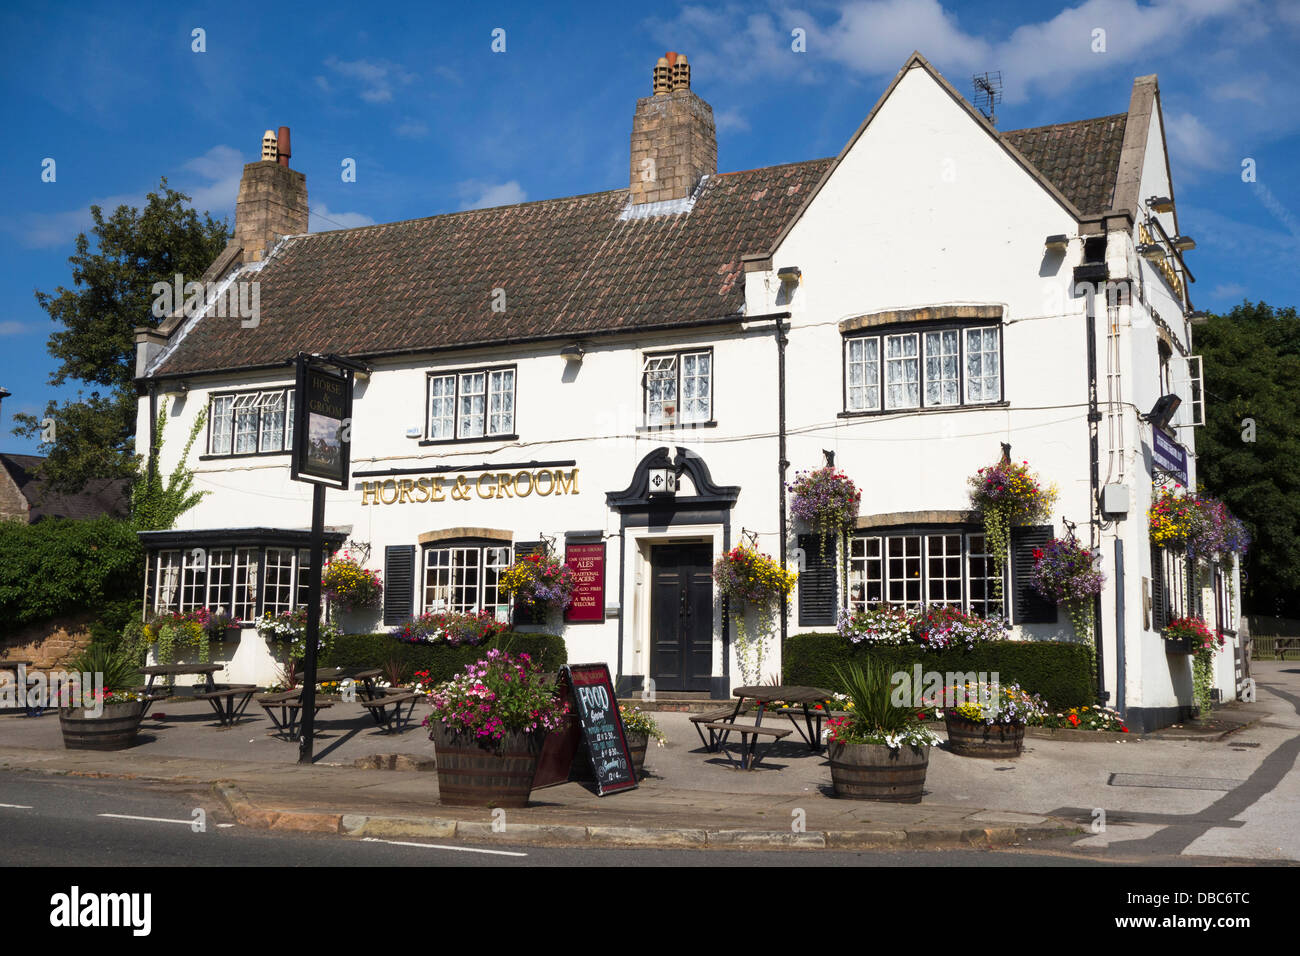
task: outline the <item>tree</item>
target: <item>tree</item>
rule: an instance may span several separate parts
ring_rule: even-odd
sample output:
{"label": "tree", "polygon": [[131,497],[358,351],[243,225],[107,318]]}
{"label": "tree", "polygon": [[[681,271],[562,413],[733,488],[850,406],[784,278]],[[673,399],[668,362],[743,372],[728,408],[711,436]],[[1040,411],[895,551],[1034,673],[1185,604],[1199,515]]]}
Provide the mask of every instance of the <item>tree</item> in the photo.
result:
{"label": "tree", "polygon": [[[42,416],[16,414],[14,434],[42,438],[41,451],[48,456],[41,473],[58,490],[75,494],[92,478],[136,477],[139,463],[135,450],[136,396],[134,385],[134,327],[144,325],[157,326],[161,320],[152,314],[152,287],[155,282],[171,282],[178,272],[188,281],[199,279],[232,236],[227,223],[205,212],[202,220],[188,204],[189,197],[170,188],[162,177],[158,192],[149,192],[144,210],[122,205],[107,219],[98,205],[92,205],[94,251],[85,232],[77,237],[75,254],[69,258],[74,288],[58,287],[54,294],[36,291],[37,302],[61,328],[51,334],[47,350],[61,363],[49,378],[52,386],[75,380],[92,386],[91,393],[61,404],[50,400]],[[41,420],[52,419],[55,429],[50,437]]]}
{"label": "tree", "polygon": [[1300,380],[1300,320],[1294,308],[1275,309],[1262,302],[1244,302],[1225,315],[1215,316],[1196,332],[1196,349],[1204,358],[1207,424],[1197,434],[1198,475],[1205,490],[1222,499],[1247,526],[1252,536],[1251,551],[1246,560],[1243,607],[1256,614],[1300,616],[1300,427],[1300,394],[1294,388]]}

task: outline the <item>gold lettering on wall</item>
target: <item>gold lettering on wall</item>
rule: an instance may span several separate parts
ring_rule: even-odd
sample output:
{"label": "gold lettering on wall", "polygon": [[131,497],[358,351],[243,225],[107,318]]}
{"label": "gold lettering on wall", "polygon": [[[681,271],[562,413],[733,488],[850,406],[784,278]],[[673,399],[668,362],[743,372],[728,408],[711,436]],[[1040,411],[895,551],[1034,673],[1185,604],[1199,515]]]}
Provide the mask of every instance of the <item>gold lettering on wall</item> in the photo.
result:
{"label": "gold lettering on wall", "polygon": [[361,502],[363,506],[447,500],[446,483],[453,480],[452,500],[469,501],[471,485],[480,499],[525,498],[535,491],[539,496],[579,494],[577,467],[566,472],[558,469],[522,470],[514,474],[485,472],[472,481],[463,474],[454,477],[387,478],[382,480],[361,482]]}

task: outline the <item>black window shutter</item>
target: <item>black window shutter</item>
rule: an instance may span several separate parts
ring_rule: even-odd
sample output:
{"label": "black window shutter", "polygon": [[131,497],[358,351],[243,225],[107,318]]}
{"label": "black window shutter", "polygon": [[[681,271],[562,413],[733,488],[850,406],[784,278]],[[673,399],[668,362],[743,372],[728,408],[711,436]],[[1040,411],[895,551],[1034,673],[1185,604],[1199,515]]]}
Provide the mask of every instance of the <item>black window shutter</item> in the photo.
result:
{"label": "black window shutter", "polygon": [[1033,550],[1043,547],[1054,537],[1053,528],[1049,524],[1011,528],[1011,561],[1013,596],[1014,623],[1055,623],[1057,619],[1057,605],[1039,594],[1028,582],[1034,566]]}
{"label": "black window shutter", "polygon": [[415,546],[385,546],[385,563],[383,609],[383,626],[397,626],[405,623],[412,614],[415,584]]}
{"label": "black window shutter", "polygon": [[1169,622],[1167,589],[1165,577],[1165,568],[1164,553],[1162,549],[1152,544],[1151,549],[1151,563],[1152,567],[1151,578],[1152,617],[1153,627],[1156,631],[1162,631]]}
{"label": "black window shutter", "polygon": [[836,614],[837,575],[835,562],[836,544],[833,534],[826,542],[825,557],[823,557],[821,536],[814,534],[807,534],[798,536],[798,545],[805,553],[804,570],[800,572],[798,579],[798,606],[800,626],[833,626],[837,625]]}
{"label": "black window shutter", "polygon": [[[541,555],[544,549],[544,542],[537,540],[535,541],[514,541],[513,546],[513,556],[512,560],[517,561],[525,557],[536,554]],[[516,606],[513,610],[513,624],[529,624],[534,623],[534,618],[530,613],[526,613]]]}

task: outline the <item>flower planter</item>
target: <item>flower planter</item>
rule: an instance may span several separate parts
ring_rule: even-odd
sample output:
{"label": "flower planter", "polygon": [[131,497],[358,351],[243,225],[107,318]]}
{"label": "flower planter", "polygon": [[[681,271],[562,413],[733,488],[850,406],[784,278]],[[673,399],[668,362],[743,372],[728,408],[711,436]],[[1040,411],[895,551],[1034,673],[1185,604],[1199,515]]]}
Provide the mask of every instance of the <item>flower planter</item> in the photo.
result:
{"label": "flower planter", "polygon": [[76,749],[110,751],[126,749],[135,743],[144,712],[144,702],[129,702],[105,705],[100,716],[90,716],[85,708],[61,708],[59,713],[65,749]]}
{"label": "flower planter", "polygon": [[431,725],[431,737],[435,747],[440,803],[449,806],[521,808],[527,805],[540,754],[543,735],[518,732],[507,735],[500,743],[491,742],[481,745],[468,736],[452,733],[439,722]]}
{"label": "flower planter", "polygon": [[1169,655],[1177,654],[1182,655],[1188,655],[1193,654],[1195,650],[1193,638],[1189,636],[1175,638],[1164,638],[1165,649],[1165,653]]}
{"label": "flower planter", "polygon": [[643,774],[643,769],[648,747],[649,735],[642,733],[625,732],[626,738],[629,748],[634,779],[639,781]]}
{"label": "flower planter", "polygon": [[945,721],[951,751],[962,756],[993,759],[1010,759],[1018,757],[1022,753],[1025,730],[1025,723],[1001,724],[988,724],[947,714]]}
{"label": "flower planter", "polygon": [[904,746],[896,749],[882,744],[854,744],[830,743],[828,750],[834,795],[838,797],[905,803],[921,803],[925,778],[928,767],[929,747]]}

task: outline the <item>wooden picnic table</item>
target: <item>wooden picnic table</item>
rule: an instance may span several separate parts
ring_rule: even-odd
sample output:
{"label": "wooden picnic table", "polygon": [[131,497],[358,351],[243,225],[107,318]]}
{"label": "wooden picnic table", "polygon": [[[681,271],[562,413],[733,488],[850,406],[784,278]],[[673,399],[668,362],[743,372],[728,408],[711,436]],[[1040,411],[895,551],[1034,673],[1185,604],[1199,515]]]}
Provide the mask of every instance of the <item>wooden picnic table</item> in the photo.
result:
{"label": "wooden picnic table", "polygon": [[205,677],[206,691],[210,693],[216,689],[214,674],[223,669],[225,665],[212,663],[202,664],[177,664],[151,665],[140,668],[140,673],[148,678],[143,690],[146,695],[152,694],[154,681],[159,677],[173,677],[183,675],[201,675]]}
{"label": "wooden picnic table", "polygon": [[[761,726],[764,714],[773,703],[785,705],[779,712],[790,719],[795,729],[814,753],[822,751],[821,734],[822,721],[828,714],[833,692],[822,688],[797,685],[763,685],[738,687],[732,693],[738,700],[729,715],[721,712],[703,716],[697,723],[697,731],[703,728],[710,732],[706,747],[711,750],[720,749],[735,763],[726,747],[728,735],[733,732],[742,737],[743,755],[740,766],[751,770],[762,760],[757,748],[761,737],[772,737],[769,745],[789,735],[790,731]],[[750,703],[757,705],[754,724],[738,723],[737,719]],[[803,718],[804,727],[800,726],[799,716]]]}
{"label": "wooden picnic table", "polygon": [[379,688],[375,685],[375,681],[382,673],[382,668],[350,667],[335,667],[331,668],[318,668],[316,675],[316,683],[339,682],[350,680],[361,684],[366,700],[372,701],[381,696]]}

